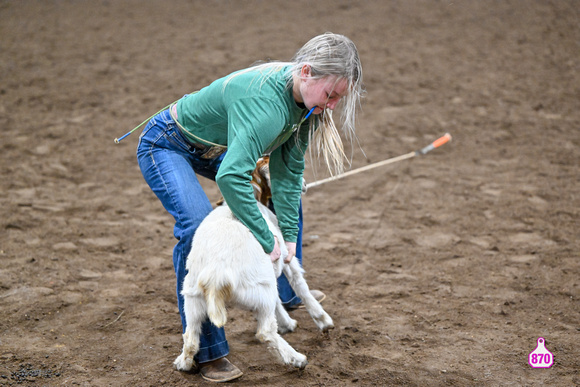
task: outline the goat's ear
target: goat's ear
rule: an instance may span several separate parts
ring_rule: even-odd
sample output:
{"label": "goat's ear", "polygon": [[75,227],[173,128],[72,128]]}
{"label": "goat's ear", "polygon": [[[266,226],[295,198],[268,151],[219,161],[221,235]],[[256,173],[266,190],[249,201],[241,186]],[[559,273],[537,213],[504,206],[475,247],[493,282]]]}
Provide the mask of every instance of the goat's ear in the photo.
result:
{"label": "goat's ear", "polygon": [[271,197],[270,183],[269,172],[269,165],[268,167],[269,158],[265,156],[265,157],[258,160],[256,167],[252,173],[252,179],[251,183],[254,189],[254,194],[255,198],[263,204],[267,205]]}

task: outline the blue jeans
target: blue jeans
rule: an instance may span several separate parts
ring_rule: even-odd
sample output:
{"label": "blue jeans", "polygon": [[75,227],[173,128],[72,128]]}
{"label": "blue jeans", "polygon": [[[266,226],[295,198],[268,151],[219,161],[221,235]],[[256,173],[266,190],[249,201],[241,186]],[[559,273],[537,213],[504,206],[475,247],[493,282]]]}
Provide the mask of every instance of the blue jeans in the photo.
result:
{"label": "blue jeans", "polygon": [[[137,154],[139,166],[146,181],[166,209],[175,218],[174,235],[178,241],[173,250],[173,263],[177,281],[177,289],[178,307],[184,333],[186,326],[184,310],[184,300],[181,292],[184,278],[186,274],[186,261],[189,254],[194,233],[202,221],[213,209],[195,174],[214,180],[224,155],[210,160],[201,158],[198,150],[191,146],[179,131],[175,122],[167,110],[155,116],[147,125],[140,136]],[[203,324],[200,339],[200,349],[195,359],[199,363],[208,362],[225,356],[230,352],[224,329],[215,327],[208,319]],[[284,277],[278,281],[280,293],[285,295],[282,299],[287,306],[299,302]],[[297,256],[301,256],[301,242],[302,222],[300,222],[299,240],[297,244]]]}

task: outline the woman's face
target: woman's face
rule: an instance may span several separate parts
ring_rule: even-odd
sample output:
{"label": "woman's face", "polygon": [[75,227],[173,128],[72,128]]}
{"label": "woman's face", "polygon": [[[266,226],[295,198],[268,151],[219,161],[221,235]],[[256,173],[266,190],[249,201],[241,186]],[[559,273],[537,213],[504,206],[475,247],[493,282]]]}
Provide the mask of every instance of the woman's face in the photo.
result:
{"label": "woman's face", "polygon": [[299,93],[295,94],[296,101],[305,105],[308,110],[315,106],[317,107],[312,114],[318,114],[322,113],[324,109],[334,110],[340,99],[348,93],[348,81],[343,78],[338,79],[337,76],[328,76],[321,78],[313,78],[311,74],[309,66],[304,66],[301,73],[299,89]]}

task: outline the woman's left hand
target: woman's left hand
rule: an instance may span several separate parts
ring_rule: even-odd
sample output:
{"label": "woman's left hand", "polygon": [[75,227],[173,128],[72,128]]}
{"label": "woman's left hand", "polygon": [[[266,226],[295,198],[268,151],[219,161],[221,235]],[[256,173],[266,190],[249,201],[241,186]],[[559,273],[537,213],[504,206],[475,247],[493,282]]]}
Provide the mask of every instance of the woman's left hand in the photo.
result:
{"label": "woman's left hand", "polygon": [[288,255],[287,256],[284,260],[285,263],[289,263],[296,253],[296,243],[294,242],[286,242],[286,246],[288,251]]}

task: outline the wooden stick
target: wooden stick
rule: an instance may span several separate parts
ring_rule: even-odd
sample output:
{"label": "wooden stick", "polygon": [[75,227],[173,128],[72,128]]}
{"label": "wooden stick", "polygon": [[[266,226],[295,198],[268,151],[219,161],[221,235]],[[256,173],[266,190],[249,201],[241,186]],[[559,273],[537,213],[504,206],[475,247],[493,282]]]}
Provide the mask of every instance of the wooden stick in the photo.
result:
{"label": "wooden stick", "polygon": [[351,175],[362,172],[382,166],[400,161],[414,157],[418,155],[424,155],[430,151],[445,144],[451,140],[451,135],[448,133],[439,138],[429,145],[419,150],[385,160],[349,171],[344,173],[307,184],[307,189],[332,181],[338,180]]}

